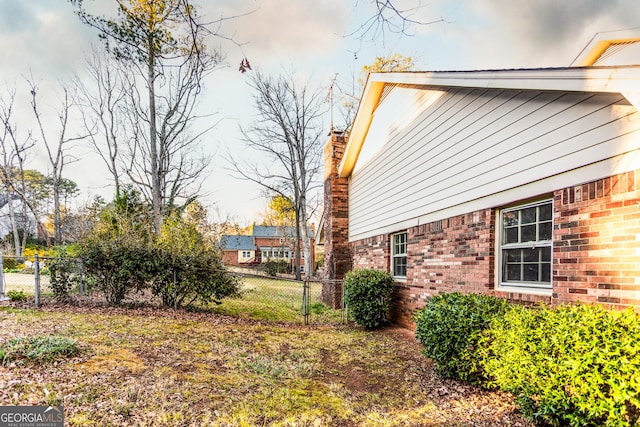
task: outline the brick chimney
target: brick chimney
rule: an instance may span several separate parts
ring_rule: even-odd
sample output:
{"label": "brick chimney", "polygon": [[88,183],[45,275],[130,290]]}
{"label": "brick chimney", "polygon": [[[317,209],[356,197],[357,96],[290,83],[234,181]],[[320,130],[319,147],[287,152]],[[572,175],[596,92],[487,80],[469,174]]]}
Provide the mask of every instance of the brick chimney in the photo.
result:
{"label": "brick chimney", "polygon": [[348,241],[348,178],[338,178],[338,167],[343,157],[347,142],[347,138],[343,132],[333,130],[324,149],[324,246],[325,250],[323,271],[324,271],[322,298],[324,303],[334,308],[339,308],[342,303],[342,280],[347,272],[352,269],[352,259]]}

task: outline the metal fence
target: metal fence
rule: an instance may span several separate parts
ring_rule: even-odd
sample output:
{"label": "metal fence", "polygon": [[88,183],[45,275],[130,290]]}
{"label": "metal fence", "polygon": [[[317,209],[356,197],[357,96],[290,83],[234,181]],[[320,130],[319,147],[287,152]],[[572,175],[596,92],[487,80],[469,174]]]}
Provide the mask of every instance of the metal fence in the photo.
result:
{"label": "metal fence", "polygon": [[[220,303],[198,308],[214,313],[266,321],[312,324],[331,324],[346,322],[345,312],[340,303],[333,301],[327,305],[323,303],[323,282],[316,279],[301,281],[292,280],[286,277],[273,277],[236,273],[232,273],[237,277],[239,284],[239,296],[224,298]],[[37,257],[27,260],[4,256],[5,263],[16,268],[2,268],[2,257],[0,257],[0,292],[5,296],[11,296],[13,292],[23,293],[36,307],[55,299],[51,273],[56,271],[54,266],[64,263],[63,273],[73,276],[74,287],[71,294],[74,304],[82,305],[87,304],[106,303],[101,293],[85,277],[81,260],[69,258],[49,258]],[[129,304],[161,304],[158,298],[147,292],[130,293],[124,303]]]}

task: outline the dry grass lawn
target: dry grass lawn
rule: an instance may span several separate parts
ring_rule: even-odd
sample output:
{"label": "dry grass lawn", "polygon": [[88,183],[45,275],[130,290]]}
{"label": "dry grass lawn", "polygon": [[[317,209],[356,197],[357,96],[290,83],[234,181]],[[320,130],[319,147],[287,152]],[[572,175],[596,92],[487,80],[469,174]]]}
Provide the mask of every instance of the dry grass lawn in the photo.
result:
{"label": "dry grass lawn", "polygon": [[151,307],[127,308],[90,308],[45,304],[42,310],[3,307],[0,311],[0,345],[12,338],[55,334],[75,339],[81,347],[80,355],[43,364],[16,361],[0,368],[0,404],[5,405],[64,405],[66,425],[73,426],[507,426],[530,426],[520,416],[511,398],[505,394],[486,392],[435,376],[430,361],[420,354],[420,346],[405,332],[395,329],[367,332],[351,326],[307,326],[291,323],[274,323],[208,313],[191,313]]}

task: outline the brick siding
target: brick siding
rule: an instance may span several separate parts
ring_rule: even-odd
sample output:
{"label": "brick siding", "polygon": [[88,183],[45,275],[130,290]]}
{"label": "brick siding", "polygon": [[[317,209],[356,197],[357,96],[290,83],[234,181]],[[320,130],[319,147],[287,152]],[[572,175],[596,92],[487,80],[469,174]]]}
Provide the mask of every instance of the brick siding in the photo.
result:
{"label": "brick siding", "polygon": [[[454,292],[490,294],[525,304],[544,303],[556,304],[577,302],[596,303],[617,308],[640,304],[640,170],[560,190],[554,192],[553,273],[553,292],[551,296],[521,292],[495,290],[496,222],[496,209],[486,209],[407,229],[407,280],[397,284],[392,319],[398,323],[413,327],[411,317],[415,311],[423,307],[429,298],[440,293]],[[354,268],[373,268],[390,271],[390,235],[381,235],[350,243]]]}

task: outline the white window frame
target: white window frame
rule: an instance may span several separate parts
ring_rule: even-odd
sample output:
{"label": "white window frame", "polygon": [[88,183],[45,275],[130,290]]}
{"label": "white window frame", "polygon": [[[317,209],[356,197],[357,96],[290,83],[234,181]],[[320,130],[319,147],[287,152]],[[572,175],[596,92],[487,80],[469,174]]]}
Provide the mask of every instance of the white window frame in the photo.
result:
{"label": "white window frame", "polygon": [[[390,264],[392,277],[402,280],[406,280],[407,261],[408,259],[407,253],[408,251],[408,233],[405,231],[402,232],[391,234]],[[404,258],[404,275],[396,275],[396,263],[402,260]],[[404,236],[404,242],[399,242],[399,244],[396,243],[396,238],[401,238],[401,236]],[[404,252],[395,252],[399,249],[398,246],[402,247],[403,244],[404,248]]]}
{"label": "white window frame", "polygon": [[[498,290],[511,291],[549,295],[552,293],[553,285],[553,232],[554,228],[553,219],[553,199],[546,199],[535,202],[523,204],[502,209],[499,211],[496,238],[496,246],[497,250],[496,263],[496,270]],[[537,281],[509,281],[504,278],[505,270],[505,255],[506,251],[516,249],[540,248],[549,247],[549,261],[539,259],[537,262],[540,268],[543,264],[549,264],[549,282]],[[537,208],[544,205],[550,205],[551,209],[551,216],[550,220],[540,220],[538,210],[536,214],[536,219],[534,223],[527,223],[531,225],[535,223],[537,236],[535,241],[520,242],[514,243],[504,243],[505,233],[505,223],[504,217],[505,213],[521,211],[530,208]],[[540,239],[540,224],[550,224],[550,239]],[[519,235],[518,240],[520,240],[522,231],[522,224],[510,228],[517,228]],[[523,269],[526,263],[522,260]],[[520,275],[524,275],[523,271]]]}

